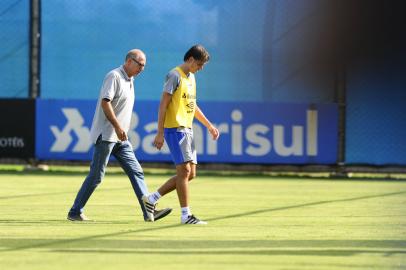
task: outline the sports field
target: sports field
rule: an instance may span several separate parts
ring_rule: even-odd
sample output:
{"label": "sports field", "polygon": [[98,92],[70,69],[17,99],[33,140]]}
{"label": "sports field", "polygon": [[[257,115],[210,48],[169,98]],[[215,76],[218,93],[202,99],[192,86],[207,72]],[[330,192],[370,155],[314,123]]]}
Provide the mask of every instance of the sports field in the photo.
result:
{"label": "sports field", "polygon": [[[153,223],[143,223],[139,208],[129,182],[123,174],[110,171],[87,205],[86,214],[96,221],[85,223],[73,223],[66,220],[66,214],[85,176],[84,172],[14,172],[10,170],[0,170],[0,269],[120,269],[192,269],[330,269],[406,269],[406,181],[372,180],[342,180],[298,178],[294,179],[265,176],[254,176],[200,175],[191,185],[193,213],[209,222],[207,226],[180,225],[179,211],[176,194],[171,194],[161,199],[159,207],[174,207],[172,215]],[[147,174],[149,189],[153,190],[168,177],[163,174]]]}

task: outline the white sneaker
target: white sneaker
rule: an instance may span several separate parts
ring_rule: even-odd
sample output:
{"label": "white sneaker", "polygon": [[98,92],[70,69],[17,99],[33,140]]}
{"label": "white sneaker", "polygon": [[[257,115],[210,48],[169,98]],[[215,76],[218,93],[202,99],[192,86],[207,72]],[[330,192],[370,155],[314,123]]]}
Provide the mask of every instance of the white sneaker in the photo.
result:
{"label": "white sneaker", "polygon": [[205,225],[208,223],[199,219],[193,215],[189,215],[186,219],[181,221],[182,224],[194,224]]}
{"label": "white sneaker", "polygon": [[143,194],[142,200],[144,207],[147,213],[148,220],[152,222],[154,222],[154,216],[156,204],[150,203],[148,199],[148,196],[144,195]]}

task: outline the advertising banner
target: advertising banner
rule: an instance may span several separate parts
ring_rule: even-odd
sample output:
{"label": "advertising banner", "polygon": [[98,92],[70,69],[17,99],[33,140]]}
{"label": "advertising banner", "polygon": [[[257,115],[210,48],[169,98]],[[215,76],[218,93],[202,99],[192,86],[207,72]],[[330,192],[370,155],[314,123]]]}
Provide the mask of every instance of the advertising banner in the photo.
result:
{"label": "advertising banner", "polygon": [[[206,128],[196,120],[194,126],[194,133],[199,162],[244,163],[271,164],[335,164],[337,154],[337,132],[338,112],[336,104],[304,104],[240,102],[202,102],[198,105],[206,115],[218,128],[221,134],[219,141],[213,141]],[[41,160],[90,160],[92,152],[92,143],[90,139],[90,129],[97,100],[37,100],[36,151],[36,157]],[[160,152],[152,145],[157,129],[157,119],[158,101],[136,101],[130,130],[128,135],[139,160],[152,162],[171,161],[170,154],[166,145]]]}
{"label": "advertising banner", "polygon": [[35,126],[35,101],[30,99],[0,99],[0,158],[34,158]]}

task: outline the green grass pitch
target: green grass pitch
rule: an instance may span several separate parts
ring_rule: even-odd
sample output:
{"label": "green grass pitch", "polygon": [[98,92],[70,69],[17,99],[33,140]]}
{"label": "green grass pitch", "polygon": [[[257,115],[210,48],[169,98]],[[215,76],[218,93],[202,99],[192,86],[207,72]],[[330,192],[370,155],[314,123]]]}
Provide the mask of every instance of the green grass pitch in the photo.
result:
{"label": "green grass pitch", "polygon": [[[96,221],[85,223],[73,223],[66,220],[66,214],[85,176],[84,172],[60,173],[51,172],[37,173],[12,172],[2,170],[0,176],[0,269],[7,269],[98,269],[146,269],[151,270],[208,269],[309,269],[313,270],[322,269],[406,269],[406,181],[341,180],[247,176],[201,175],[191,182],[191,210],[199,217],[210,222],[205,226],[180,225],[180,212],[175,191],[160,200],[159,207],[174,207],[171,215],[154,223],[143,223],[139,207],[127,178],[121,173],[108,173],[87,204],[86,214]],[[169,175],[149,174],[145,176],[151,191],[155,190]]]}

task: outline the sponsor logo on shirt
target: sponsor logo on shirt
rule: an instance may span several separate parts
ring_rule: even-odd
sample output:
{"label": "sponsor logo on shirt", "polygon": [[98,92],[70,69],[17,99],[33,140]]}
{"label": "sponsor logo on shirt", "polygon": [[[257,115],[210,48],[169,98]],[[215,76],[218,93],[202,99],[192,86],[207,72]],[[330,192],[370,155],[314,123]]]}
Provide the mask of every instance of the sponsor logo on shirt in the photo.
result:
{"label": "sponsor logo on shirt", "polygon": [[186,107],[188,107],[187,113],[193,113],[194,112],[194,108],[195,106],[194,102],[189,102],[187,105],[186,103]]}
{"label": "sponsor logo on shirt", "polygon": [[189,94],[183,93],[182,98],[191,99],[196,99],[196,95]]}

